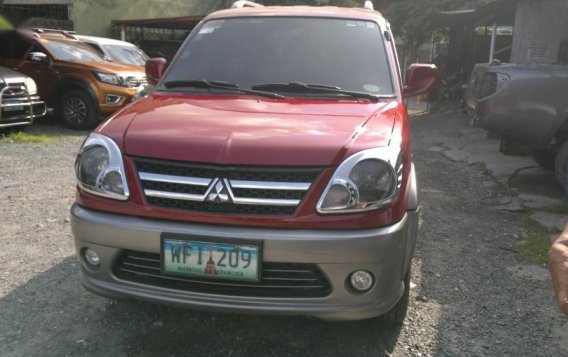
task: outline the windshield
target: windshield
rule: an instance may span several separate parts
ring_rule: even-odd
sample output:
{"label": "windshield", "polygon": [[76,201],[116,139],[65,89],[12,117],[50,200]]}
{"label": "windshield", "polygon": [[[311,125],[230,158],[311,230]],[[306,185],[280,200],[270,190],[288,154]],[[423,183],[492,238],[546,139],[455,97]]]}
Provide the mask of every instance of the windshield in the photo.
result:
{"label": "windshield", "polygon": [[[267,84],[299,82],[301,83],[334,86],[346,90],[370,93],[376,95],[392,95],[394,91],[380,29],[375,22],[334,19],[276,17],[266,18],[254,17],[209,21],[200,28],[198,32],[183,49],[163,82],[195,79],[235,83],[240,89]],[[272,86],[271,92],[286,92],[287,86]],[[329,95],[329,93],[315,93],[306,89],[306,95]],[[291,86],[289,90],[298,93],[298,86]]]}
{"label": "windshield", "polygon": [[117,62],[142,66],[145,65],[148,58],[141,50],[134,46],[110,45],[104,45],[104,50],[109,56],[112,60]]}
{"label": "windshield", "polygon": [[47,41],[42,41],[42,44],[58,59],[70,61],[104,61],[103,56],[87,45],[79,42],[54,40]]}

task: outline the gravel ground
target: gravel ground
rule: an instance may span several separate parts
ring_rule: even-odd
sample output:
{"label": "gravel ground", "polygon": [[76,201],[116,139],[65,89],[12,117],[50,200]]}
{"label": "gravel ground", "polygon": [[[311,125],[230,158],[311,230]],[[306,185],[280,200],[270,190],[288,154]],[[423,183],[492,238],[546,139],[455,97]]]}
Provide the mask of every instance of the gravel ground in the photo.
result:
{"label": "gravel ground", "polygon": [[429,150],[428,136],[455,125],[457,112],[418,117],[414,121],[414,154],[421,187],[423,208],[420,236],[413,268],[411,305],[406,323],[398,328],[386,326],[374,320],[355,322],[333,323],[302,317],[277,317],[219,314],[189,311],[132,301],[111,301],[88,293],[79,284],[68,217],[74,193],[73,162],[85,133],[68,131],[51,125],[36,125],[31,131],[56,136],[52,144],[19,144],[0,141],[0,156],[4,169],[0,171],[0,287],[0,355],[111,355],[115,356],[192,355],[244,356],[249,355],[316,355],[471,356],[486,355],[509,356],[568,356],[568,325],[556,311],[546,268],[533,264],[515,251],[525,233],[518,225],[521,215],[502,211],[481,203],[483,198],[493,194],[485,183],[489,178],[474,167],[447,159],[438,152]]}

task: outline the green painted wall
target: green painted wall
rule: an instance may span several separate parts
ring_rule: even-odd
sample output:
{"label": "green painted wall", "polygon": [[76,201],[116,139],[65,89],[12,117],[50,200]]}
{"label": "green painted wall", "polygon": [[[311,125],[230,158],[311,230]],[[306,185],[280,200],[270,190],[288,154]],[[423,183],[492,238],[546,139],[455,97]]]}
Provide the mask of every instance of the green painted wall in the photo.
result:
{"label": "green painted wall", "polygon": [[74,27],[78,34],[108,37],[111,37],[111,20],[126,19],[137,19],[166,17],[187,16],[205,15],[218,9],[226,7],[228,2],[224,0],[74,0],[72,7]]}

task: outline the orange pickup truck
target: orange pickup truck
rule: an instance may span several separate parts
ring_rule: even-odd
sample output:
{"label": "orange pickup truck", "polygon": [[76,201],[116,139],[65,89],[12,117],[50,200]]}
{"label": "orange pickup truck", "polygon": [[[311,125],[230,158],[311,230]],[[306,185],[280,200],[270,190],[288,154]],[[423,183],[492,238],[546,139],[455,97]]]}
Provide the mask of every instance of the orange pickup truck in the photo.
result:
{"label": "orange pickup truck", "polygon": [[36,29],[32,31],[5,31],[0,33],[0,65],[17,70],[33,78],[37,84],[40,96],[45,99],[48,107],[55,109],[64,124],[73,129],[86,129],[94,127],[99,121],[129,103],[134,96],[147,84],[143,66],[121,64],[112,62],[88,45],[82,42],[74,35],[68,32],[55,30]]}

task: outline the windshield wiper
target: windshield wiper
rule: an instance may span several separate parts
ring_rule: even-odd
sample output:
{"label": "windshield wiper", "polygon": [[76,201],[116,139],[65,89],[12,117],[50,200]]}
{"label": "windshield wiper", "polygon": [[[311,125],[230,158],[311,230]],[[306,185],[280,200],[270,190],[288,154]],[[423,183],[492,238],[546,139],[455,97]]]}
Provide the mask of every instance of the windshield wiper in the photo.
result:
{"label": "windshield wiper", "polygon": [[226,82],[221,81],[209,80],[200,79],[200,80],[195,79],[193,80],[179,80],[167,81],[162,84],[168,89],[186,87],[195,88],[216,89],[225,90],[229,90],[236,91],[249,94],[253,94],[266,97],[280,99],[286,97],[280,94],[251,89],[247,89],[239,88],[237,84]]}
{"label": "windshield wiper", "polygon": [[310,89],[319,90],[323,90],[327,89],[334,90],[341,90],[341,88],[336,86],[327,85],[321,84],[307,84],[300,82],[290,82],[288,83],[274,83],[258,84],[251,87],[254,89],[265,90],[274,90],[305,89],[312,90]]}
{"label": "windshield wiper", "polygon": [[299,82],[290,82],[288,83],[271,83],[255,85],[251,87],[254,90],[284,91],[306,93],[328,93],[344,95],[356,98],[365,98],[377,101],[381,99],[393,98],[394,96],[375,95],[371,93],[347,90],[344,90],[337,86],[318,84],[307,84]]}

